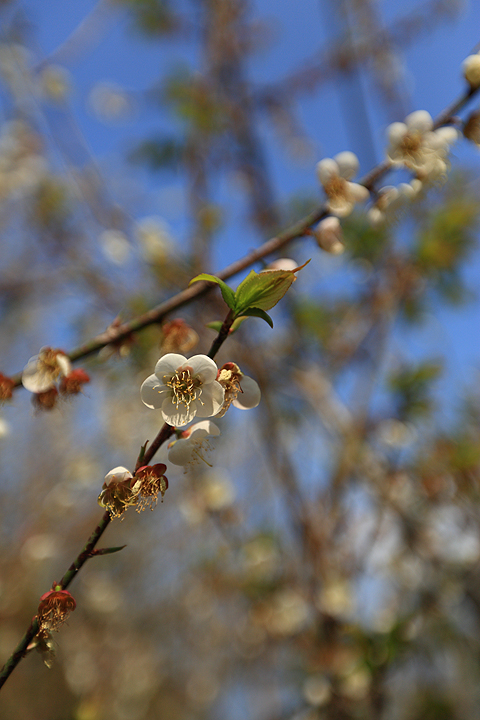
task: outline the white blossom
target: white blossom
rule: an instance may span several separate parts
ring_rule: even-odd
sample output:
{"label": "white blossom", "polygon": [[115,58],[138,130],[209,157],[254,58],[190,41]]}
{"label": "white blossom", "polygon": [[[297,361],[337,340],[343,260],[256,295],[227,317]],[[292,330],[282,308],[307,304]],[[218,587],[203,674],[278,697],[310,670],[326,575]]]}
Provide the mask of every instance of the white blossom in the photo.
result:
{"label": "white blossom", "polygon": [[448,169],[447,157],[450,147],[458,138],[458,132],[452,127],[443,127],[433,130],[433,121],[428,111],[420,110],[409,114],[404,122],[394,122],[387,129],[387,135],[389,142],[386,153],[388,158],[394,167],[406,167],[413,171],[423,180],[432,181],[445,177]]}
{"label": "white blossom", "polygon": [[206,355],[197,355],[188,359],[182,355],[174,353],[168,353],[159,359],[156,365],[154,374],[150,375],[141,386],[141,399],[146,406],[152,409],[160,409],[164,421],[173,426],[180,427],[186,425],[197,415],[201,417],[209,417],[215,415],[222,407],[224,400],[224,389],[216,379],[218,370],[214,361]]}
{"label": "white blossom", "polygon": [[228,362],[219,370],[218,377],[218,381],[222,386],[225,392],[223,405],[216,417],[223,417],[231,405],[239,409],[253,409],[259,405],[261,398],[261,392],[259,387],[255,380],[243,374],[238,365],[232,362]]}
{"label": "white blossom", "polygon": [[323,186],[328,199],[327,206],[331,213],[340,217],[348,216],[352,211],[356,203],[364,201],[368,198],[369,192],[364,186],[349,181],[358,173],[359,164],[356,155],[348,150],[337,155],[333,159],[326,158],[319,162],[316,167],[318,179]]}
{"label": "white blossom", "polygon": [[25,388],[31,392],[36,393],[42,393],[47,391],[54,387],[56,381],[59,377],[68,375],[71,371],[71,364],[69,359],[62,351],[53,349],[49,347],[45,347],[40,350],[39,354],[34,356],[29,360],[22,373],[22,383]]}
{"label": "white blossom", "polygon": [[169,444],[168,461],[173,464],[185,467],[191,466],[201,461],[208,463],[205,457],[205,452],[209,449],[207,438],[210,436],[216,436],[220,435],[220,431],[217,425],[208,419],[194,424],[183,432],[181,437]]}

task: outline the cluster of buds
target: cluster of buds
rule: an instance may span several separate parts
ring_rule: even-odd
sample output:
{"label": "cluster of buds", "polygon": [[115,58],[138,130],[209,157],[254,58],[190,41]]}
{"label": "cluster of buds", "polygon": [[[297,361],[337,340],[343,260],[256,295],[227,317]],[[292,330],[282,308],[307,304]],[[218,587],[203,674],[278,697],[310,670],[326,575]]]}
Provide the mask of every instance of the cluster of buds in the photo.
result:
{"label": "cluster of buds", "polygon": [[90,380],[88,374],[82,369],[73,370],[69,358],[62,350],[45,347],[40,350],[39,354],[29,360],[22,373],[22,383],[25,388],[34,394],[34,403],[37,408],[51,410],[56,404],[59,394],[66,395],[78,394],[82,390],[82,386]]}
{"label": "cluster of buds", "polygon": [[107,474],[98,500],[99,504],[107,510],[112,518],[121,517],[129,507],[136,506],[137,511],[140,512],[149,506],[151,510],[156,505],[159,493],[163,497],[168,487],[168,480],[165,476],[166,465],[161,463],[151,466],[144,466],[138,469],[134,477],[124,466],[116,467]]}

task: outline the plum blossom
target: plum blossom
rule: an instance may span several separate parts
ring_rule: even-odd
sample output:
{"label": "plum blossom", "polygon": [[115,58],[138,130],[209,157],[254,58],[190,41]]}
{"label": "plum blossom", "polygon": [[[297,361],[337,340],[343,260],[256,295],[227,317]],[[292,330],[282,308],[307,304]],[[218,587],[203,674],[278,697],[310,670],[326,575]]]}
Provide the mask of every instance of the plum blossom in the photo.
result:
{"label": "plum blossom", "polygon": [[261,397],[261,392],[259,387],[255,380],[245,375],[236,364],[232,362],[227,362],[219,371],[217,379],[224,389],[225,393],[225,399],[222,407],[216,416],[223,417],[231,404],[240,409],[251,409],[259,405]]}
{"label": "plum blossom", "polygon": [[204,417],[209,417],[218,413],[224,403],[224,390],[221,384],[216,380],[218,369],[214,361],[206,355],[196,355],[187,360],[182,354],[168,353],[160,358],[155,367],[155,372],[144,381],[141,387],[141,399],[146,406],[152,409],[160,409],[164,421],[172,426],[181,427],[188,424],[195,416]]}
{"label": "plum blossom", "polygon": [[210,449],[208,444],[207,437],[220,435],[220,431],[217,425],[209,420],[205,420],[192,425],[181,433],[180,437],[169,444],[168,461],[176,465],[187,467],[192,466],[202,461],[209,465],[205,457],[205,452]]}
{"label": "plum blossom", "polygon": [[418,110],[407,116],[404,122],[393,122],[387,129],[387,135],[389,143],[386,153],[388,158],[394,167],[406,167],[415,172],[420,179],[431,180],[436,180],[445,176],[448,169],[447,157],[450,147],[458,138],[458,132],[452,127],[443,127],[433,130],[433,121],[429,113],[423,110]]}
{"label": "plum blossom", "polygon": [[337,255],[343,253],[345,249],[343,234],[339,219],[333,216],[329,216],[320,221],[312,231],[312,233],[316,240],[320,248],[329,253]]}
{"label": "plum blossom", "polygon": [[168,480],[164,474],[166,469],[166,465],[161,463],[150,466],[143,466],[138,469],[135,474],[135,483],[132,489],[138,494],[138,500],[136,508],[136,512],[141,512],[147,508],[153,509],[157,503],[158,495],[161,494],[161,500],[163,503],[163,498],[168,487]]}
{"label": "plum blossom", "polygon": [[42,393],[52,389],[59,377],[68,375],[71,371],[71,364],[67,355],[60,350],[55,350],[49,347],[45,347],[40,350],[38,355],[32,357],[28,362],[23,371],[22,378],[22,383],[25,388],[31,392],[36,393]]}
{"label": "plum blossom", "polygon": [[325,158],[316,165],[317,177],[323,186],[328,199],[327,206],[332,214],[342,217],[349,215],[353,210],[355,204],[366,200],[369,194],[368,190],[362,185],[349,181],[358,173],[359,163],[355,154],[349,151],[345,151],[336,155],[333,159]]}
{"label": "plum blossom", "polygon": [[101,492],[98,498],[99,505],[107,510],[112,518],[119,517],[125,512],[128,507],[137,504],[137,488],[134,487],[135,481],[129,470],[122,466],[118,466],[107,473]]}

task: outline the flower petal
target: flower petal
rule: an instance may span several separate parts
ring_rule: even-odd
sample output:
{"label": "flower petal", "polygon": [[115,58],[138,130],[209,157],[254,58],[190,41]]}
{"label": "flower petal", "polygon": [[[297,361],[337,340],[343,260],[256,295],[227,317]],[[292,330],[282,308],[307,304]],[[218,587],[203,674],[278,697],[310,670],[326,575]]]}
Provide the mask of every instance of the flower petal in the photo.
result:
{"label": "flower petal", "polygon": [[196,414],[200,417],[210,417],[216,415],[220,410],[224,402],[224,389],[219,382],[215,381],[203,387],[201,396],[194,402],[196,409]]}
{"label": "flower petal", "polygon": [[427,111],[423,110],[419,110],[411,113],[405,119],[405,123],[408,127],[408,131],[417,131],[423,134],[424,133],[432,130],[433,126],[433,121],[431,115]]}
{"label": "flower petal", "polygon": [[355,176],[358,172],[359,168],[359,162],[357,157],[352,151],[344,151],[334,156],[334,161],[337,163],[340,176],[348,180]]}
{"label": "flower petal", "polygon": [[339,174],[339,169],[337,163],[332,158],[326,158],[317,163],[316,168],[317,176],[322,185],[327,184],[331,179]]}
{"label": "flower petal", "polygon": [[153,374],[148,377],[142,384],[140,391],[142,402],[148,407],[152,409],[160,409],[166,397],[169,396],[169,389],[161,383],[157,376]]}
{"label": "flower petal", "polygon": [[247,376],[242,376],[240,383],[242,391],[234,400],[232,404],[239,409],[250,409],[258,406],[261,399],[261,392],[259,387],[255,380]]}
{"label": "flower petal", "polygon": [[388,126],[386,131],[389,142],[393,147],[394,150],[397,146],[403,139],[408,131],[406,124],[401,122],[394,122]]}
{"label": "flower petal", "polygon": [[175,353],[167,353],[158,360],[155,367],[155,375],[162,381],[164,376],[170,377],[181,367],[187,362],[187,359],[182,355]]}
{"label": "flower petal", "polygon": [[213,422],[209,420],[205,420],[194,424],[190,429],[190,433],[188,437],[191,440],[197,440],[209,436],[220,436],[220,430],[217,425]]}
{"label": "flower petal", "polygon": [[217,376],[218,370],[216,363],[212,359],[205,355],[197,355],[192,357],[187,361],[187,365],[191,367],[194,375],[200,378],[203,384],[209,384],[215,380]]}
{"label": "flower petal", "polygon": [[66,355],[62,353],[58,353],[56,357],[57,363],[59,368],[62,375],[67,375],[71,372],[72,368],[71,363],[69,359]]}
{"label": "flower petal", "polygon": [[166,423],[175,427],[181,427],[188,424],[195,416],[197,412],[195,401],[192,402],[188,407],[183,403],[179,403],[178,407],[173,403],[171,397],[166,397],[163,402],[161,409],[162,417]]}
{"label": "flower petal", "polygon": [[433,133],[440,138],[449,146],[453,144],[458,140],[459,136],[458,131],[454,127],[450,126],[445,126],[438,129]]}
{"label": "flower petal", "polygon": [[110,471],[105,477],[105,482],[107,485],[111,482],[122,482],[129,479],[133,477],[129,470],[122,466],[118,466]]}
{"label": "flower petal", "polygon": [[186,439],[181,438],[173,442],[168,452],[168,462],[180,466],[185,466],[189,464],[193,461],[195,452],[195,447],[188,438]]}
{"label": "flower petal", "polygon": [[355,203],[360,202],[367,200],[369,196],[369,192],[367,188],[357,183],[347,182],[349,196]]}
{"label": "flower petal", "polygon": [[31,358],[25,367],[22,374],[22,386],[30,392],[37,393],[45,392],[54,386],[54,378],[51,373],[48,373],[39,368],[39,357],[38,355]]}

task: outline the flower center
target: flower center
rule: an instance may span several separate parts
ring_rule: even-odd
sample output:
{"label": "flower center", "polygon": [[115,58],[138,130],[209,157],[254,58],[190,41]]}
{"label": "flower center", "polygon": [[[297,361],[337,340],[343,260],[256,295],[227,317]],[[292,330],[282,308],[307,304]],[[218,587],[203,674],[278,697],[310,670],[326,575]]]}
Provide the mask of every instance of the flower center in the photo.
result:
{"label": "flower center", "polygon": [[403,139],[401,145],[401,150],[405,156],[414,158],[418,153],[422,145],[422,133],[416,132],[407,133]]}
{"label": "flower center", "polygon": [[344,198],[346,194],[346,180],[338,176],[333,176],[327,183],[324,187],[325,192],[329,198]]}
{"label": "flower center", "polygon": [[172,390],[173,402],[178,409],[179,404],[183,404],[188,408],[192,401],[194,401],[200,393],[201,384],[201,380],[197,377],[192,376],[190,368],[183,369],[181,368],[168,380],[164,377],[165,384]]}

